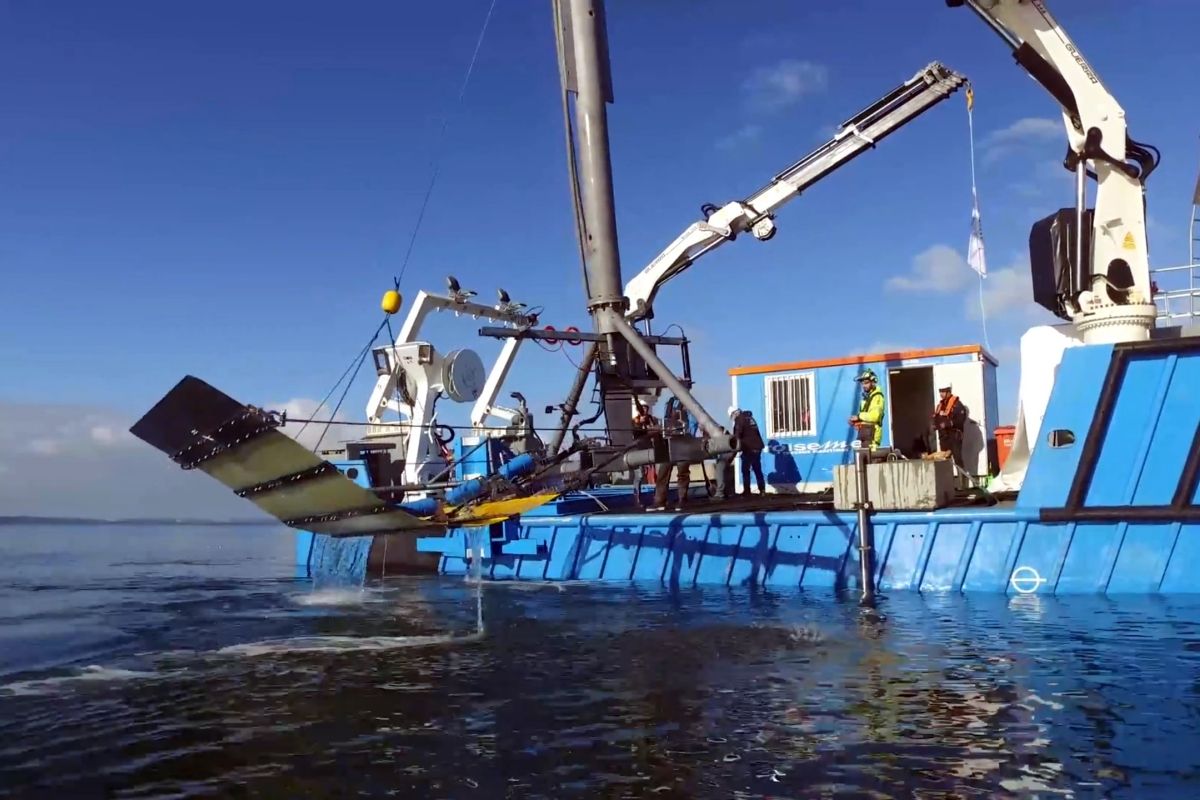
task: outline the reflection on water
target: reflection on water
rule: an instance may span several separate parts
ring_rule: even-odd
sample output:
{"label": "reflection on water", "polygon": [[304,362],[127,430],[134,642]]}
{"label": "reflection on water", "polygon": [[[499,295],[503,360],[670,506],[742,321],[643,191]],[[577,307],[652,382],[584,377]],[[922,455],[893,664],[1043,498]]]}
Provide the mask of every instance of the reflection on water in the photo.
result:
{"label": "reflection on water", "polygon": [[[484,637],[477,636],[475,585],[460,580],[404,579],[378,586],[314,589],[285,577],[290,568],[272,533],[228,533],[173,543],[158,560],[150,536],[111,548],[82,548],[93,569],[24,558],[0,566],[0,693],[0,787],[28,797],[136,796],[657,797],[1198,797],[1200,599],[1071,599],[892,595],[872,614],[829,595],[712,589],[671,592],[653,586],[483,585]],[[54,533],[65,542],[86,534],[77,529]]]}

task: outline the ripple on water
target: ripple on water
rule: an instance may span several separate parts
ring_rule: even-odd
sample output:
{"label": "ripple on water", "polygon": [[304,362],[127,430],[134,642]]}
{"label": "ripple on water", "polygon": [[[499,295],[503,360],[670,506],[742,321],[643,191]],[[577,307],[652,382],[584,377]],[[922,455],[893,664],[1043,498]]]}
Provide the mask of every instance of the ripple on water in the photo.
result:
{"label": "ripple on water", "polygon": [[460,581],[405,579],[366,588],[308,590],[291,582],[240,588],[217,580],[205,609],[203,581],[191,581],[185,598],[151,582],[120,594],[107,623],[132,632],[133,643],[113,643],[112,656],[63,672],[18,674],[0,689],[0,767],[14,787],[40,797],[90,792],[98,774],[114,792],[137,794],[319,796],[346,790],[373,796],[579,797],[818,797],[821,793],[868,797],[1196,797],[1200,754],[1194,722],[1200,710],[1200,604],[1057,600],[889,597],[874,618],[831,596],[578,585],[547,591],[484,587],[485,636],[475,633],[475,588]]}

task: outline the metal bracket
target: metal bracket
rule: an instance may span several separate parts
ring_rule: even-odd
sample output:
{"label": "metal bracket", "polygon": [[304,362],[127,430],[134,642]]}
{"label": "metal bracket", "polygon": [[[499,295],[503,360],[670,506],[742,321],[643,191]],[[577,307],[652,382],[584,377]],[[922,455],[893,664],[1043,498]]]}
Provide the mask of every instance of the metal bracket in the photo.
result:
{"label": "metal bracket", "polygon": [[[185,470],[190,470],[226,451],[233,449],[258,436],[281,426],[284,422],[278,412],[270,411],[247,405],[242,411],[234,415],[212,430],[205,432],[195,432],[191,443],[169,457]],[[197,455],[193,455],[197,450],[206,445],[211,445],[210,449]],[[245,423],[254,423],[248,427]]]}
{"label": "metal bracket", "polygon": [[321,477],[329,474],[338,473],[337,467],[327,461],[311,468],[286,475],[236,491],[236,495],[243,498],[249,498],[285,487],[289,488],[294,485]]}

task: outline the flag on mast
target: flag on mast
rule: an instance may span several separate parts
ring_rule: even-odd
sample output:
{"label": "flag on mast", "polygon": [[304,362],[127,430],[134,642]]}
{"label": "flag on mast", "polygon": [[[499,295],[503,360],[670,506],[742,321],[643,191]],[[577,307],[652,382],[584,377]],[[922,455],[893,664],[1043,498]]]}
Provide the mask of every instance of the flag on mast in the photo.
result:
{"label": "flag on mast", "polygon": [[968,245],[967,264],[980,275],[981,279],[986,277],[986,261],[976,185],[974,155],[973,115],[974,97],[973,87],[968,83],[966,90],[966,94],[970,139],[971,169],[972,199],[971,230]]}
{"label": "flag on mast", "polygon": [[968,245],[967,264],[983,278],[987,275],[986,261],[980,215],[977,198],[973,202],[971,218],[971,231]]}

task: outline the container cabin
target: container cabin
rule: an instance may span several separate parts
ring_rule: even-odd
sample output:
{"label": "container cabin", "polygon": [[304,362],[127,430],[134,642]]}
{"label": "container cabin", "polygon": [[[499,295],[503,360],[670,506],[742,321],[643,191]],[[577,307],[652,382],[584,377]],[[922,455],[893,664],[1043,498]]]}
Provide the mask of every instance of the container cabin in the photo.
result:
{"label": "container cabin", "polygon": [[[996,376],[997,360],[978,344],[931,349],[899,351],[770,364],[735,367],[729,370],[733,406],[753,413],[767,444],[762,466],[770,491],[781,493],[819,492],[832,487],[835,466],[850,463],[857,440],[848,419],[858,410],[862,394],[855,378],[867,367],[876,372],[887,403],[882,445],[895,448],[911,459],[936,449],[930,418],[938,399],[938,388],[948,385],[966,406],[970,417],[964,432],[963,457],[968,470],[975,478],[997,473],[998,465],[995,431],[999,422]],[[740,470],[736,481],[741,491]]]}

